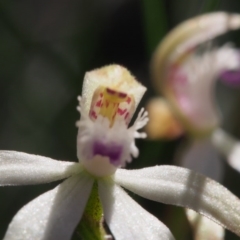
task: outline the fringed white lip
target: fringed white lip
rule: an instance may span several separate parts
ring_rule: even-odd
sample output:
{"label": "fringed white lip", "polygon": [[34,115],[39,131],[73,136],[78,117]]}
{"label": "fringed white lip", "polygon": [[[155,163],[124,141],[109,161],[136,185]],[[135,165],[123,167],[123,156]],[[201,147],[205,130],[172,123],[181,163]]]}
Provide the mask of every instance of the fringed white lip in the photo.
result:
{"label": "fringed white lip", "polygon": [[78,156],[79,160],[88,171],[92,174],[96,176],[107,176],[111,175],[115,172],[118,167],[124,167],[126,163],[131,161],[133,157],[137,158],[139,151],[135,144],[135,138],[145,138],[147,134],[143,133],[139,133],[138,130],[145,126],[148,120],[147,112],[142,108],[133,124],[129,129],[123,121],[116,121],[112,128],[109,128],[109,121],[100,116],[97,120],[93,122],[88,116],[83,115],[81,119],[77,124],[78,128],[79,128],[77,140],[78,152]]}

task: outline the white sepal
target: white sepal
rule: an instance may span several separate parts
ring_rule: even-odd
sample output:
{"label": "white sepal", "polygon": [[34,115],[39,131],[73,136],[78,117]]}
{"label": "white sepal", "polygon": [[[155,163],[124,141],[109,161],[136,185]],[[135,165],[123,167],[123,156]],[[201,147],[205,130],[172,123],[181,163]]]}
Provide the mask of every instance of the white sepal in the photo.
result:
{"label": "white sepal", "polygon": [[0,151],[0,186],[11,185],[30,185],[35,184],[46,183],[63,179],[82,171],[81,166],[77,163],[62,161],[53,160],[53,159],[41,156],[29,154],[13,151]]}
{"label": "white sepal", "polygon": [[120,169],[115,172],[115,182],[129,190],[143,197],[156,201],[188,208],[192,209],[206,216],[217,223],[225,227],[240,236],[240,214],[239,216],[240,208],[240,200],[227,189],[218,183],[195,172],[187,169],[174,166],[157,166],[136,170],[126,170]]}
{"label": "white sepal", "polygon": [[83,175],[79,175],[71,177],[55,188],[41,195],[23,207],[15,216],[9,226],[6,234],[3,240],[34,240],[32,239],[41,240],[70,240],[74,230],[81,218],[86,204],[92,188],[93,181],[90,177]]}
{"label": "white sepal", "polygon": [[155,217],[149,213],[145,210],[138,204],[120,187],[111,182],[107,182],[99,181],[99,193],[100,199],[102,203],[104,212],[104,217],[110,229],[114,236],[118,240],[135,239],[144,240],[146,239],[151,240],[175,240],[168,228]]}

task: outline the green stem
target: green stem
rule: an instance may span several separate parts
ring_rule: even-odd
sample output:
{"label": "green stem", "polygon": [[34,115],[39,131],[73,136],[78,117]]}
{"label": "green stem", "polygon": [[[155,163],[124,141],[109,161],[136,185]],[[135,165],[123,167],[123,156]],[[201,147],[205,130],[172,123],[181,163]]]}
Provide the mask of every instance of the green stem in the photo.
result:
{"label": "green stem", "polygon": [[166,33],[167,31],[167,24],[166,9],[164,5],[164,1],[162,0],[142,0],[142,9],[143,13],[144,21],[145,34],[147,43],[147,48],[149,56],[151,56],[157,45]]}
{"label": "green stem", "polygon": [[92,190],[82,218],[73,236],[72,240],[103,240],[105,239],[106,233],[103,226],[103,211],[99,197],[98,192],[98,186],[96,181],[93,186]]}
{"label": "green stem", "polygon": [[219,8],[220,4],[221,4],[221,0],[206,0],[204,5],[203,8],[203,13],[211,12],[217,10],[215,9]]}

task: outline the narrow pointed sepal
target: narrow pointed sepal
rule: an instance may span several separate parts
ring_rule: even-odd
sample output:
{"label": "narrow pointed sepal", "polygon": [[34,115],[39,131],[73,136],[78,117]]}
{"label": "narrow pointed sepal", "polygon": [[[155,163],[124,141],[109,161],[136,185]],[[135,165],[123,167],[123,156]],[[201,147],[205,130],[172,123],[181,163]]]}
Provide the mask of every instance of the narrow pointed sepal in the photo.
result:
{"label": "narrow pointed sepal", "polygon": [[59,161],[49,158],[37,155],[29,154],[20,152],[12,151],[0,151],[0,186],[13,185],[30,185],[35,184],[46,183],[63,179],[82,171],[82,168],[79,163],[68,162],[64,161]]}
{"label": "narrow pointed sepal", "polygon": [[15,216],[9,226],[6,234],[3,240],[17,240],[22,239],[27,240],[31,240],[35,239],[40,240],[70,240],[74,230],[81,218],[86,204],[92,188],[93,180],[91,177],[84,175],[79,175],[71,177],[55,188],[41,195],[23,207]]}
{"label": "narrow pointed sepal", "polygon": [[172,166],[157,166],[136,170],[125,170],[119,169],[115,174],[115,179],[116,183],[141,196],[152,200],[184,207],[189,208],[208,217],[212,220],[230,230],[240,236],[240,199],[239,199],[227,189],[215,181],[188,169]]}
{"label": "narrow pointed sepal", "polygon": [[145,210],[130,197],[128,195],[121,187],[109,181],[99,181],[99,193],[100,199],[102,203],[104,212],[104,217],[115,239],[120,240],[133,239],[146,240],[144,239],[159,240],[175,240],[168,228],[155,217],[149,213]]}

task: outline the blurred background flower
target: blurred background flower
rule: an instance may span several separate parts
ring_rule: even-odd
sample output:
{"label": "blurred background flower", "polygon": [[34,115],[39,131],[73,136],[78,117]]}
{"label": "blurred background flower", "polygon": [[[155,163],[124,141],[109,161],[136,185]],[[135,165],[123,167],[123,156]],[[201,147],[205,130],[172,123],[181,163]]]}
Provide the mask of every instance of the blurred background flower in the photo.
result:
{"label": "blurred background flower", "polygon": [[[163,0],[101,0],[95,1],[71,0],[67,1],[59,0],[38,1],[34,0],[1,0],[0,5],[0,86],[2,92],[0,96],[0,148],[6,150],[13,150],[42,155],[56,159],[76,161],[76,140],[77,130],[75,126],[78,115],[76,110],[77,102],[76,97],[80,94],[83,77],[85,72],[98,67],[113,63],[121,64],[128,68],[142,83],[148,87],[148,91],[142,104],[155,95],[149,75],[149,60],[158,43],[166,33],[180,22],[188,18],[207,11],[220,10],[236,12],[240,9],[240,4],[238,0],[206,1],[186,0],[175,1]],[[45,191],[52,188],[56,184],[48,184],[40,186],[0,188],[0,240],[6,230],[8,224],[13,216],[24,204]],[[129,169],[145,167],[160,164],[174,164],[173,160],[177,150],[186,137],[182,136],[173,141],[163,140],[147,141],[139,140],[137,143],[140,149],[140,157],[127,166]],[[218,81],[215,91],[217,102],[223,115],[222,127],[236,137],[240,138],[240,114],[239,110],[240,96],[240,88],[229,86]],[[138,199],[147,210],[160,218],[171,230],[177,239],[193,239],[193,234],[182,209],[155,203],[140,198]],[[240,175],[224,163],[225,175],[222,183],[238,196],[240,196],[239,183]],[[240,40],[240,31],[228,33],[219,39],[219,43],[230,41],[239,46]],[[226,240],[238,239],[235,235],[227,231]]]}

